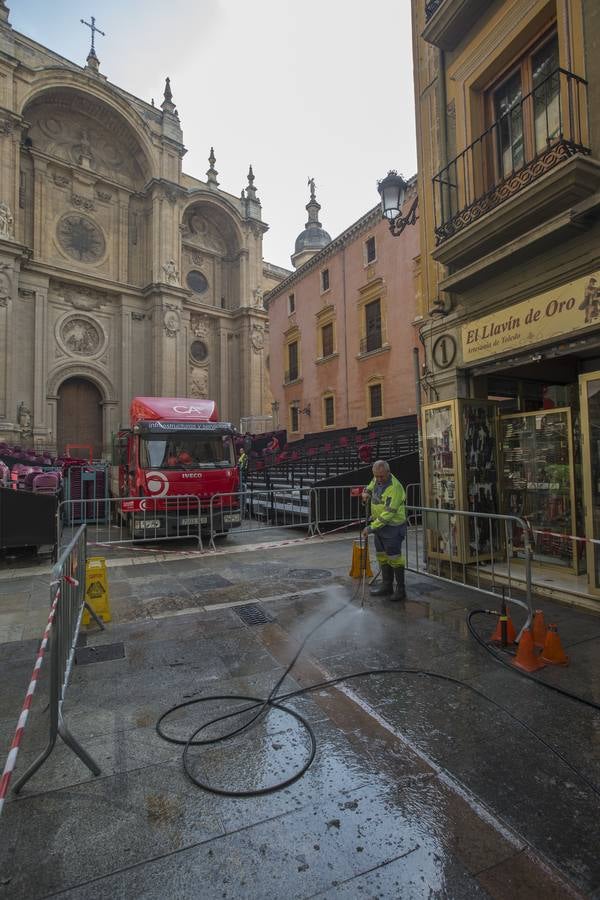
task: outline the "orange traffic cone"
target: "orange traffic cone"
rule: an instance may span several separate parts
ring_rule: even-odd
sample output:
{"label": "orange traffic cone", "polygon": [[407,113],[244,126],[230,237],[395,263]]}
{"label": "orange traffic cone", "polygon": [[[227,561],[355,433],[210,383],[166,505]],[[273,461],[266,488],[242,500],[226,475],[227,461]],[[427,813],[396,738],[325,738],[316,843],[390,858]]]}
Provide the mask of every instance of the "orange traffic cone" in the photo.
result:
{"label": "orange traffic cone", "polygon": [[549,624],[546,638],[541,656],[541,659],[546,663],[560,665],[568,665],[569,659],[564,650],[559,636],[556,624]]}
{"label": "orange traffic cone", "polygon": [[533,641],[536,648],[542,649],[545,645],[547,631],[542,610],[535,610],[532,627],[532,631]]}
{"label": "orange traffic cone", "polygon": [[491,643],[502,644],[502,622],[506,621],[506,644],[514,644],[516,637],[516,630],[509,615],[507,614],[505,608],[499,615],[495,629],[490,639]]}
{"label": "orange traffic cone", "polygon": [[532,672],[544,667],[544,663],[536,655],[531,630],[527,628],[523,630],[518,646],[518,650],[515,658],[512,662],[513,665],[527,672]]}

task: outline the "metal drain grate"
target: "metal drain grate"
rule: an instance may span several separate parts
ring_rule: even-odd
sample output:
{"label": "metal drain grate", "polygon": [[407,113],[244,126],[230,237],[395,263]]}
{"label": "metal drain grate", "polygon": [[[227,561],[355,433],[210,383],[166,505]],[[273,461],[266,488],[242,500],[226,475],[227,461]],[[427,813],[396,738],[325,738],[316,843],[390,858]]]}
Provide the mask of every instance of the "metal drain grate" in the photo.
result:
{"label": "metal drain grate", "polygon": [[237,607],[234,607],[234,610],[244,623],[248,625],[256,625],[267,624],[274,621],[274,618],[267,613],[260,605],[252,603]]}
{"label": "metal drain grate", "polygon": [[75,655],[75,660],[77,665],[85,665],[125,658],[124,642],[87,647],[77,647]]}

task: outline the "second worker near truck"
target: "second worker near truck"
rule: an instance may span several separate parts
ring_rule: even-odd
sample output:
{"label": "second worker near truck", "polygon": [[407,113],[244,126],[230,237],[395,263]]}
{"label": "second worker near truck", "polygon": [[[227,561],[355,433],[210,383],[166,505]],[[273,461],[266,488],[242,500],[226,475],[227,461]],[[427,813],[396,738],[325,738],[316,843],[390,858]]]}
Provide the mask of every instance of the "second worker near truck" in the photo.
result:
{"label": "second worker near truck", "polygon": [[392,475],[388,462],[380,459],[373,464],[373,478],[362,494],[363,501],[371,503],[369,523],[363,531],[363,536],[374,534],[376,557],[381,569],[382,584],[369,592],[374,596],[390,596],[393,601],[400,601],[406,599],[405,586],[405,558],[403,554],[402,547],[406,534],[406,495],[403,485]]}

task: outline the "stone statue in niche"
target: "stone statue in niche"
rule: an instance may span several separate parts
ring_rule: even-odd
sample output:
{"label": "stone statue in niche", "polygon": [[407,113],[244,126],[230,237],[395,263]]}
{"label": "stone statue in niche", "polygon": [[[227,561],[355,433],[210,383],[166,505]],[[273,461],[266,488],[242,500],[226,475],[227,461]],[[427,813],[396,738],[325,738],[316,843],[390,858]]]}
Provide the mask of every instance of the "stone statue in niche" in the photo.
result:
{"label": "stone statue in niche", "polygon": [[94,161],[89,134],[87,128],[83,128],[80,133],[80,138],[79,143],[74,146],[77,162],[81,165],[88,166]]}
{"label": "stone statue in niche", "polygon": [[191,380],[190,395],[195,398],[204,399],[208,398],[208,384],[209,378],[207,369],[202,368],[191,369]]}
{"label": "stone statue in niche", "polygon": [[172,284],[179,284],[179,280],[178,271],[176,267],[175,261],[173,259],[169,259],[165,264],[163,264],[162,268],[165,273],[167,283]]}
{"label": "stone statue in niche", "polygon": [[17,420],[23,436],[27,436],[32,434],[32,425],[31,427],[32,420],[31,411],[24,402],[21,402],[18,407]]}
{"label": "stone statue in niche", "polygon": [[93,323],[84,319],[76,318],[66,320],[61,329],[61,335],[63,343],[68,350],[73,353],[83,355],[88,355],[92,354],[99,349],[101,340],[100,335]]}
{"label": "stone statue in niche", "polygon": [[3,201],[0,201],[0,238],[11,238],[13,229],[14,220],[9,205]]}
{"label": "stone statue in niche", "polygon": [[263,298],[264,294],[262,289],[258,288],[254,290],[254,303],[255,307],[260,308],[264,308]]}

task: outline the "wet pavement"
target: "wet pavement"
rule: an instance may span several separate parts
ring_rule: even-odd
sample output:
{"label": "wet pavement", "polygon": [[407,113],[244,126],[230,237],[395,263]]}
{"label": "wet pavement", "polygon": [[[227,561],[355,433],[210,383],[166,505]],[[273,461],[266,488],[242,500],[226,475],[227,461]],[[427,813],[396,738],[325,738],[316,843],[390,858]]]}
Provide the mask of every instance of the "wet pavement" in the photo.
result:
{"label": "wet pavement", "polygon": [[[600,786],[600,713],[505,669],[474,641],[466,626],[466,611],[495,603],[471,590],[420,576],[407,576],[409,600],[401,604],[361,597],[360,584],[348,577],[352,542],[345,537],[278,547],[275,543],[219,547],[219,555],[121,553],[109,553],[109,587],[114,622],[104,632],[88,631],[87,648],[123,643],[123,657],[75,667],[64,708],[65,722],[103,770],[95,779],[62,742],[17,798],[11,795],[0,821],[0,898],[243,898],[600,897],[600,799],[587,782]],[[306,774],[283,790],[243,799],[210,793],[195,786],[182,770],[182,747],[161,740],[154,727],[159,715],[175,704],[219,694],[265,697],[285,672],[306,635],[336,609],[341,610],[315,631],[278,693],[291,693],[349,673],[386,669],[404,670],[363,676],[294,696],[284,704],[305,718],[316,740],[316,756]],[[310,753],[310,731],[286,711],[276,707],[250,730],[226,742],[190,748],[187,758],[190,774],[222,791],[259,790],[294,776]],[[32,566],[0,577],[1,644],[0,750],[4,761],[29,680],[47,604],[47,575]],[[572,665],[541,671],[539,678],[600,703],[600,617],[542,601],[547,621],[556,621]],[[240,701],[210,701],[184,707],[164,723],[167,733],[184,741],[204,722],[240,707]],[[43,747],[47,734],[44,667],[19,758],[17,776]],[[268,615],[265,624],[246,625],[237,610],[256,602]],[[476,625],[487,638],[495,620],[478,615]],[[213,737],[223,723],[204,732]]]}

